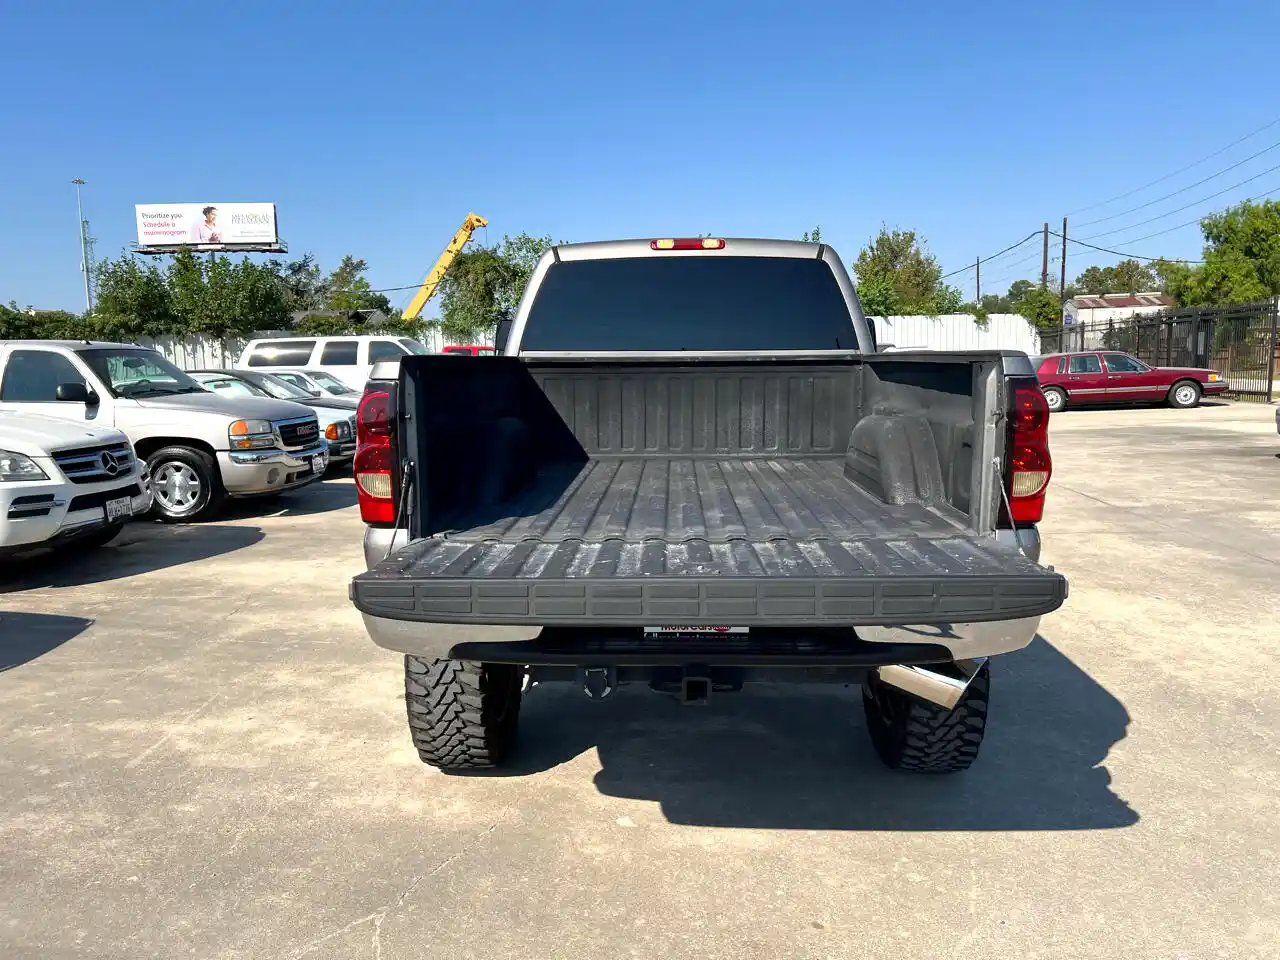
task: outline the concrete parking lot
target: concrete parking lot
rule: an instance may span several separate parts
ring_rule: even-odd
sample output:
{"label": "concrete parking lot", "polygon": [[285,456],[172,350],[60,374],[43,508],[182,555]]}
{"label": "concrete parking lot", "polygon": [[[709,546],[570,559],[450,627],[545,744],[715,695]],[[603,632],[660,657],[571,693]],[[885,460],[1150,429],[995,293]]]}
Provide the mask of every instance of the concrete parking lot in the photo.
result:
{"label": "concrete parking lot", "polygon": [[782,957],[1275,957],[1280,949],[1280,686],[1280,447],[1271,406],[1236,404],[1189,410],[1066,411],[1051,423],[1055,471],[1045,524],[1045,560],[1069,575],[1073,594],[1029,649],[998,660],[993,676],[992,727],[976,767],[954,778],[924,779],[884,771],[867,743],[856,690],[765,688],[692,709],[639,689],[596,705],[568,688],[538,687],[527,698],[515,768],[503,777],[448,777],[419,764],[405,730],[400,659],[371,645],[346,598],[346,579],[363,565],[353,486],[346,478],[196,528],[133,524],[114,546],[89,559],[46,559],[5,569],[0,617],[0,956],[17,958]]}

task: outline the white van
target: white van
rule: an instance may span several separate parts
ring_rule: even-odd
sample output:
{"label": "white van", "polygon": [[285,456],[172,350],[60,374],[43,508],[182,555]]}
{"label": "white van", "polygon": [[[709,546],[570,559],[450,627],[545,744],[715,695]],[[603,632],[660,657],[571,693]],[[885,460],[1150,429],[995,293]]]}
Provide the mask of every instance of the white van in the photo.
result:
{"label": "white van", "polygon": [[405,355],[430,353],[422,344],[410,338],[387,335],[334,336],[330,337],[288,337],[250,340],[234,367],[268,373],[277,368],[296,368],[318,369],[329,373],[357,390],[362,390],[373,364],[385,360],[396,360]]}

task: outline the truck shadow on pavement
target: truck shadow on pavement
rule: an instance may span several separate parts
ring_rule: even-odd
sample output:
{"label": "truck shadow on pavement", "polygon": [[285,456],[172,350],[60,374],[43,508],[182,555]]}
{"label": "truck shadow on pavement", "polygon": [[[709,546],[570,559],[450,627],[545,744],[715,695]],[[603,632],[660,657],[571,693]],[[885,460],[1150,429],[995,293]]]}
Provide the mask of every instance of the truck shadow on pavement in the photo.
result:
{"label": "truck shadow on pavement", "polygon": [[73,546],[63,551],[37,551],[0,563],[0,594],[44,587],[63,587],[106,582],[219,556],[255,544],[264,538],[263,531],[259,527],[211,523],[167,526],[158,523],[136,522],[128,525],[114,541],[104,547],[77,552]]}
{"label": "truck shadow on pavement", "polygon": [[77,636],[90,626],[95,621],[77,617],[29,613],[0,610],[0,673],[35,659]]}
{"label": "truck shadow on pavement", "polygon": [[753,828],[851,830],[1076,830],[1124,827],[1138,822],[1138,814],[1110,790],[1111,777],[1103,764],[1112,745],[1125,737],[1129,716],[1121,703],[1040,636],[1026,650],[997,659],[992,685],[991,722],[980,756],[969,772],[947,776],[915,775],[886,770],[877,759],[865,730],[858,689],[772,685],[715,697],[707,708],[685,707],[644,688],[625,687],[609,701],[594,703],[564,685],[535,687],[527,697],[512,773],[544,771],[596,745],[602,765],[594,783],[605,795],[658,802],[669,822],[692,825]]}

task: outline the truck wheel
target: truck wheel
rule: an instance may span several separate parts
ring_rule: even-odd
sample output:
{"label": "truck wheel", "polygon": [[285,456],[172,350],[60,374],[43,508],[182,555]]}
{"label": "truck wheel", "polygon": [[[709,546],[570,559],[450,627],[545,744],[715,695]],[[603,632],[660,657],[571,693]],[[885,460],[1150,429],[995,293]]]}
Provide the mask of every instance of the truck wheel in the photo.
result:
{"label": "truck wheel", "polygon": [[1171,388],[1167,398],[1170,406],[1176,408],[1192,408],[1198,405],[1201,397],[1200,385],[1193,381],[1180,381]]}
{"label": "truck wheel", "polygon": [[223,496],[216,463],[208,453],[198,449],[182,446],[168,446],[156,451],[147,458],[154,496],[153,514],[166,523],[190,522],[208,517],[220,506]]}
{"label": "truck wheel", "polygon": [[882,682],[876,674],[871,673],[863,686],[863,703],[870,736],[880,758],[889,768],[927,773],[950,773],[967,769],[977,757],[985,730],[990,680],[988,663],[984,663],[972,680],[960,702],[951,710],[916,698]]}
{"label": "truck wheel", "polygon": [[414,744],[422,761],[431,766],[446,770],[484,769],[498,766],[508,753],[516,732],[522,693],[523,670],[520,666],[405,656],[405,685],[409,727]]}
{"label": "truck wheel", "polygon": [[1067,403],[1067,397],[1065,392],[1061,389],[1057,387],[1045,387],[1043,392],[1047,405],[1051,413],[1059,412],[1065,408]]}

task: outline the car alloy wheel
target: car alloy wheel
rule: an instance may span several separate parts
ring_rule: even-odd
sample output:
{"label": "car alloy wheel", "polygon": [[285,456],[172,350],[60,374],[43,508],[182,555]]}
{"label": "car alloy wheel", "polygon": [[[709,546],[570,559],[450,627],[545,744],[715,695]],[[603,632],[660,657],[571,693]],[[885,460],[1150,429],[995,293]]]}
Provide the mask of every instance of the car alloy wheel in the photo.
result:
{"label": "car alloy wheel", "polygon": [[154,496],[164,511],[172,516],[183,516],[197,509],[201,493],[201,481],[195,470],[187,464],[176,461],[168,461],[161,464],[153,474],[152,481]]}

